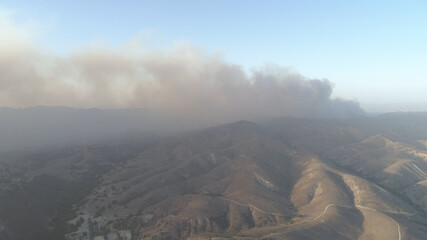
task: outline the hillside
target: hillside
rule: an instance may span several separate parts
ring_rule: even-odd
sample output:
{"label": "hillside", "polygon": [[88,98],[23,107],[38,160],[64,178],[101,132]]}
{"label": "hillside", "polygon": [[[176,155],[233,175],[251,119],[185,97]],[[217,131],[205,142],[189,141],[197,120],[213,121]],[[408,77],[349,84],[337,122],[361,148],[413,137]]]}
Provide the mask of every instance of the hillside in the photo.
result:
{"label": "hillside", "polygon": [[[54,239],[61,234],[66,239],[123,239],[127,237],[134,239],[397,239],[422,239],[427,233],[427,164],[425,142],[420,133],[412,134],[425,115],[411,115],[408,126],[401,128],[401,119],[408,119],[408,115],[387,116],[389,122],[379,127],[378,123],[385,117],[337,120],[281,118],[255,123],[243,121],[166,137],[142,136],[136,140],[43,151],[20,156],[3,157],[1,168],[3,178],[0,199],[0,235],[9,239]],[[31,228],[32,221],[21,221],[29,215],[36,215],[37,228]],[[31,236],[24,236],[20,229],[33,229]],[[29,209],[20,216],[10,209]],[[53,219],[61,219],[63,226],[52,226]],[[26,203],[21,196],[33,196],[39,196]],[[39,181],[57,182],[61,187],[56,187]]]}

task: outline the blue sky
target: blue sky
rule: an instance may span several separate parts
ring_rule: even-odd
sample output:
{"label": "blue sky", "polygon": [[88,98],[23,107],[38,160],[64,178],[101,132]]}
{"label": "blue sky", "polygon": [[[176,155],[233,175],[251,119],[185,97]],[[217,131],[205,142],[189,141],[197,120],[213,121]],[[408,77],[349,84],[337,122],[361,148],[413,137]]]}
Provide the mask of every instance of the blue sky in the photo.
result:
{"label": "blue sky", "polygon": [[225,1],[94,1],[26,1],[15,0],[11,1],[0,1],[0,9],[11,11],[13,20],[19,23],[29,24],[35,28],[34,41],[45,48],[58,53],[65,54],[81,46],[95,43],[118,47],[137,36],[146,37],[153,47],[160,47],[182,42],[188,42],[202,47],[209,53],[220,52],[228,62],[241,65],[247,70],[259,67],[266,63],[272,63],[293,68],[301,74],[310,78],[328,79],[335,84],[334,96],[357,100],[363,104],[373,103],[378,104],[427,102],[427,66],[427,2],[411,0],[407,1]]}

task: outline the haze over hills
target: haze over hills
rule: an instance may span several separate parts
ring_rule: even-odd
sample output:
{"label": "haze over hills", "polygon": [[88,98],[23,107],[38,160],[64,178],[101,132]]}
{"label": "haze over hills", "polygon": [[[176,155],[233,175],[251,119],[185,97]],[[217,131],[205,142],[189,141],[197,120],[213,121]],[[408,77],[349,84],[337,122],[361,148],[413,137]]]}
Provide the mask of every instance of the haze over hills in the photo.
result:
{"label": "haze over hills", "polygon": [[[139,108],[123,109],[100,109],[94,108],[88,109],[65,107],[36,106],[21,109],[17,108],[0,108],[0,151],[14,151],[19,150],[24,151],[33,150],[43,147],[58,147],[66,145],[86,144],[128,136],[140,132],[163,134],[182,132],[215,125],[222,123],[226,120],[233,121],[244,116],[239,113],[230,115],[214,110],[211,114],[217,114],[223,117],[211,118],[202,114],[196,117],[197,110],[191,109],[187,111],[146,109]],[[355,103],[338,100],[337,106],[331,107],[330,111],[320,108],[318,117],[325,117],[336,116],[349,117],[353,114],[365,114]],[[269,117],[271,115],[254,115],[249,119],[259,119]],[[333,101],[328,98],[324,101]],[[211,108],[204,111],[209,112]]]}
{"label": "haze over hills", "polygon": [[243,121],[182,133],[158,136],[152,133],[139,132],[131,136],[124,136],[119,140],[44,149],[18,155],[4,153],[1,160],[0,227],[0,239],[89,239],[96,236],[111,239],[130,237],[134,239],[397,239],[423,239],[427,233],[427,166],[426,127],[427,115],[423,113],[397,113],[376,116],[341,119],[272,118],[256,122]]}
{"label": "haze over hills", "polygon": [[402,103],[392,103],[384,104],[386,103],[380,104],[370,103],[362,104],[362,106],[366,111],[371,112],[379,113],[396,112],[422,112],[427,110],[427,102],[404,102]]}
{"label": "haze over hills", "polygon": [[57,147],[80,144],[81,145],[128,136],[140,132],[154,132],[161,133],[167,131],[182,130],[186,129],[178,120],[174,122],[173,128],[163,128],[161,127],[171,125],[170,117],[168,113],[153,110],[143,109],[113,109],[109,110],[91,109],[81,109],[66,107],[48,107],[40,106],[23,109],[7,108],[0,108],[0,151],[28,150],[34,150],[42,147],[53,146]]}
{"label": "haze over hills", "polygon": [[427,111],[426,97],[427,17],[427,5],[421,1],[400,2],[362,1],[269,1],[151,1],[43,1],[15,0],[0,2],[0,240],[156,240],[177,239],[200,240],[262,239],[313,240],[347,239],[368,240],[426,240],[427,233],[427,113],[410,111]]}

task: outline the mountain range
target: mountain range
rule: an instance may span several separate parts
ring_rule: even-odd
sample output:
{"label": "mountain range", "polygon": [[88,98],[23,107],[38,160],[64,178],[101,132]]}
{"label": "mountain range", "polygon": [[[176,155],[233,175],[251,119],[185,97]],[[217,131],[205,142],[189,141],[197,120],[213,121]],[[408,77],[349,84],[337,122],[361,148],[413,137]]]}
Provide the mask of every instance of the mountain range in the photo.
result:
{"label": "mountain range", "polygon": [[424,239],[427,234],[427,124],[427,113],[392,113],[375,116],[344,119],[310,119],[285,117],[255,121],[239,121],[214,127],[171,134],[137,131],[109,141],[89,141],[78,144],[57,145],[24,152],[4,151],[0,159],[0,239],[235,239]]}

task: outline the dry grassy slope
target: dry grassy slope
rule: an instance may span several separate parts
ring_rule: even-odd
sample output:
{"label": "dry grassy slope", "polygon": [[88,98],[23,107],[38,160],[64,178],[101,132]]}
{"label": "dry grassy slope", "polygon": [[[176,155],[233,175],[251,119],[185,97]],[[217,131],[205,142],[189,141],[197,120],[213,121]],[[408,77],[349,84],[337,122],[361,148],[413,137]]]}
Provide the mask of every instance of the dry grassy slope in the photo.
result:
{"label": "dry grassy slope", "polygon": [[[371,182],[357,176],[339,171],[324,164],[316,158],[312,158],[306,165],[301,178],[296,184],[292,196],[292,200],[299,203],[298,208],[299,212],[304,214],[305,220],[297,219],[303,223],[298,222],[294,225],[284,226],[282,230],[275,229],[274,233],[261,235],[276,239],[422,239],[426,230],[423,226],[425,222],[421,224],[414,224],[419,218],[416,210],[399,198]],[[322,186],[327,186],[325,191]]]}
{"label": "dry grassy slope", "polygon": [[383,135],[379,134],[363,140],[359,142],[344,146],[340,146],[339,148],[328,153],[329,157],[336,165],[362,177],[368,179],[405,199],[410,199],[413,203],[426,210],[423,194],[425,194],[425,189],[420,183],[427,179],[427,162],[423,150],[418,149],[414,146],[401,142],[395,137],[394,142]]}
{"label": "dry grassy slope", "polygon": [[405,193],[412,201],[420,206],[424,209],[427,209],[427,180],[424,180],[412,185],[409,187],[405,189]]}
{"label": "dry grassy slope", "polygon": [[[402,214],[408,212],[414,213],[415,210],[391,194],[372,183],[356,176],[347,174],[332,168],[323,163],[316,158],[312,158],[306,165],[301,178],[296,184],[292,196],[292,200],[297,203],[299,212],[304,214],[306,218],[313,220],[313,224],[300,229],[289,227],[288,231],[285,230],[283,234],[277,234],[278,239],[313,239],[317,237],[321,239],[358,239],[356,238],[365,239],[398,239],[397,225],[392,218],[381,212],[381,210],[397,214]],[[371,225],[371,223],[382,220],[380,225]],[[389,231],[380,231],[385,226]]]}
{"label": "dry grassy slope", "polygon": [[381,135],[375,135],[358,142],[343,146],[337,149],[332,148],[329,153],[330,158],[336,162],[339,166],[356,171],[357,173],[365,175],[372,175],[382,170],[398,161],[399,153],[399,144],[391,141]]}
{"label": "dry grassy slope", "polygon": [[[283,137],[267,134],[265,130],[250,122],[239,122],[174,137],[143,151],[135,158],[128,161],[104,177],[103,184],[88,198],[88,202],[84,207],[86,211],[93,214],[100,208],[107,208],[102,212],[103,216],[154,213],[154,219],[140,229],[142,239],[149,239],[155,236],[161,239],[177,237],[190,237],[196,239],[208,239],[214,237],[229,238],[247,236],[260,239],[379,239],[383,238],[396,239],[403,236],[407,239],[422,239],[424,218],[409,216],[418,212],[398,196],[377,185],[395,181],[402,174],[412,184],[420,180],[423,165],[416,158],[408,159],[410,145],[389,139],[381,134],[368,135],[342,126],[322,137],[325,130],[317,127],[312,131],[306,129],[301,132],[303,136],[299,136],[294,127],[290,129],[291,133]],[[315,145],[317,140],[323,139],[316,148],[328,148],[317,155],[301,141],[314,136],[308,142]],[[422,200],[419,189],[412,187],[412,192],[418,193],[417,198]],[[108,197],[108,201],[100,201],[100,193]],[[295,136],[294,143],[289,137]],[[391,231],[378,231],[384,228]]]}
{"label": "dry grassy slope", "polygon": [[300,210],[304,209],[308,213],[315,215],[320,214],[327,205],[332,203],[340,205],[353,205],[354,197],[345,184],[341,176],[335,172],[330,170],[326,165],[316,158],[313,158],[307,162],[301,177],[294,187],[292,194],[292,200]]}
{"label": "dry grassy slope", "polygon": [[359,240],[373,240],[394,239],[398,239],[398,236],[396,236],[396,225],[388,216],[384,214],[371,211],[372,210],[361,209],[364,219],[363,227],[364,231],[363,234],[359,238]]}
{"label": "dry grassy slope", "polygon": [[[292,188],[299,174],[300,164],[294,160],[288,147],[264,134],[255,124],[246,122],[237,123],[195,132],[164,141],[142,153],[104,178],[104,182],[97,191],[109,196],[109,202],[95,201],[96,194],[88,197],[89,201],[84,210],[94,213],[101,207],[108,208],[102,213],[107,215],[133,213],[150,210],[155,212],[155,226],[161,222],[171,222],[167,227],[142,229],[145,234],[153,236],[162,232],[169,232],[170,236],[175,235],[187,236],[205,232],[233,232],[258,227],[286,222],[297,213],[290,199]],[[117,201],[117,204],[111,206],[111,201]]]}
{"label": "dry grassy slope", "polygon": [[[280,224],[275,227],[263,227],[246,231],[242,235],[246,234],[261,239],[358,239],[399,239],[399,234],[409,239],[420,239],[421,234],[416,231],[405,232],[408,222],[402,223],[400,218],[406,218],[408,213],[413,214],[415,210],[390,193],[370,182],[359,177],[345,173],[330,167],[317,158],[311,156],[305,163],[305,167],[300,178],[294,186],[291,198],[302,216],[296,217],[293,224]],[[375,225],[371,224],[376,222],[382,223]],[[384,228],[389,229],[384,232]]]}
{"label": "dry grassy slope", "polygon": [[409,128],[405,121],[394,121],[392,117],[384,126],[368,126],[370,120],[366,120],[361,124],[342,121],[288,119],[263,127],[244,121],[180,135],[155,143],[134,145],[125,143],[121,145],[98,145],[34,154],[17,162],[16,167],[24,172],[24,180],[42,174],[55,176],[74,181],[88,176],[97,177],[101,182],[87,198],[85,203],[77,212],[92,215],[100,214],[106,217],[153,214],[153,219],[140,228],[140,239],[168,239],[177,237],[198,239],[247,237],[253,239],[424,239],[427,232],[427,221],[420,208],[427,208],[426,151],[422,134],[412,135],[423,121],[412,121]]}
{"label": "dry grassy slope", "polygon": [[[425,161],[411,153],[416,150],[417,154],[421,151],[394,136],[391,140],[388,134],[373,133],[346,126],[342,121],[338,125],[324,121],[319,124],[315,120],[307,122],[291,121],[277,127],[266,128],[244,121],[172,137],[143,150],[132,159],[113,165],[111,171],[103,176],[102,184],[87,198],[87,202],[79,211],[92,215],[119,216],[153,214],[154,218],[140,229],[140,239],[184,237],[200,238],[223,237],[227,238],[247,236],[260,239],[272,238],[277,239],[398,239],[398,225],[403,239],[422,239],[424,219],[418,216],[408,216],[418,212],[399,195],[389,192],[388,186],[405,185],[404,194],[421,206],[425,200],[425,185],[423,181]],[[378,229],[393,229],[386,232]]]}
{"label": "dry grassy slope", "polygon": [[[328,152],[319,152],[329,166],[341,166],[351,170],[352,174],[332,170],[342,177],[350,191],[354,196],[354,207],[359,209],[364,218],[363,227],[364,231],[360,239],[373,239],[372,233],[377,233],[376,238],[383,239],[423,239],[426,230],[425,216],[418,217],[419,210],[412,207],[411,201],[407,201],[408,197],[421,206],[427,203],[425,198],[426,190],[424,181],[418,182],[423,179],[426,170],[424,152],[416,149],[407,143],[414,141],[406,138],[401,141],[395,135],[393,141],[380,134],[368,135],[365,139],[355,143],[335,142],[337,150]],[[295,189],[298,195],[293,196],[293,200],[299,203],[298,206],[310,205],[315,201],[316,187],[330,180],[324,176],[320,177],[325,172],[318,164],[313,167],[307,167],[302,174],[304,178],[300,179],[296,184]],[[376,184],[386,185],[392,190],[401,184],[410,186],[412,196],[408,194],[391,193]],[[387,219],[384,226],[370,224],[379,220],[378,219]],[[313,185],[307,184],[307,176],[314,178]],[[387,228],[394,226],[391,232],[380,231],[382,227]],[[335,184],[331,184],[335,190],[342,189]],[[371,181],[365,180],[367,176]],[[308,232],[308,227],[303,229]],[[329,196],[337,196],[335,193]],[[294,233],[299,231],[290,231]],[[372,173],[369,177],[368,173]]]}

